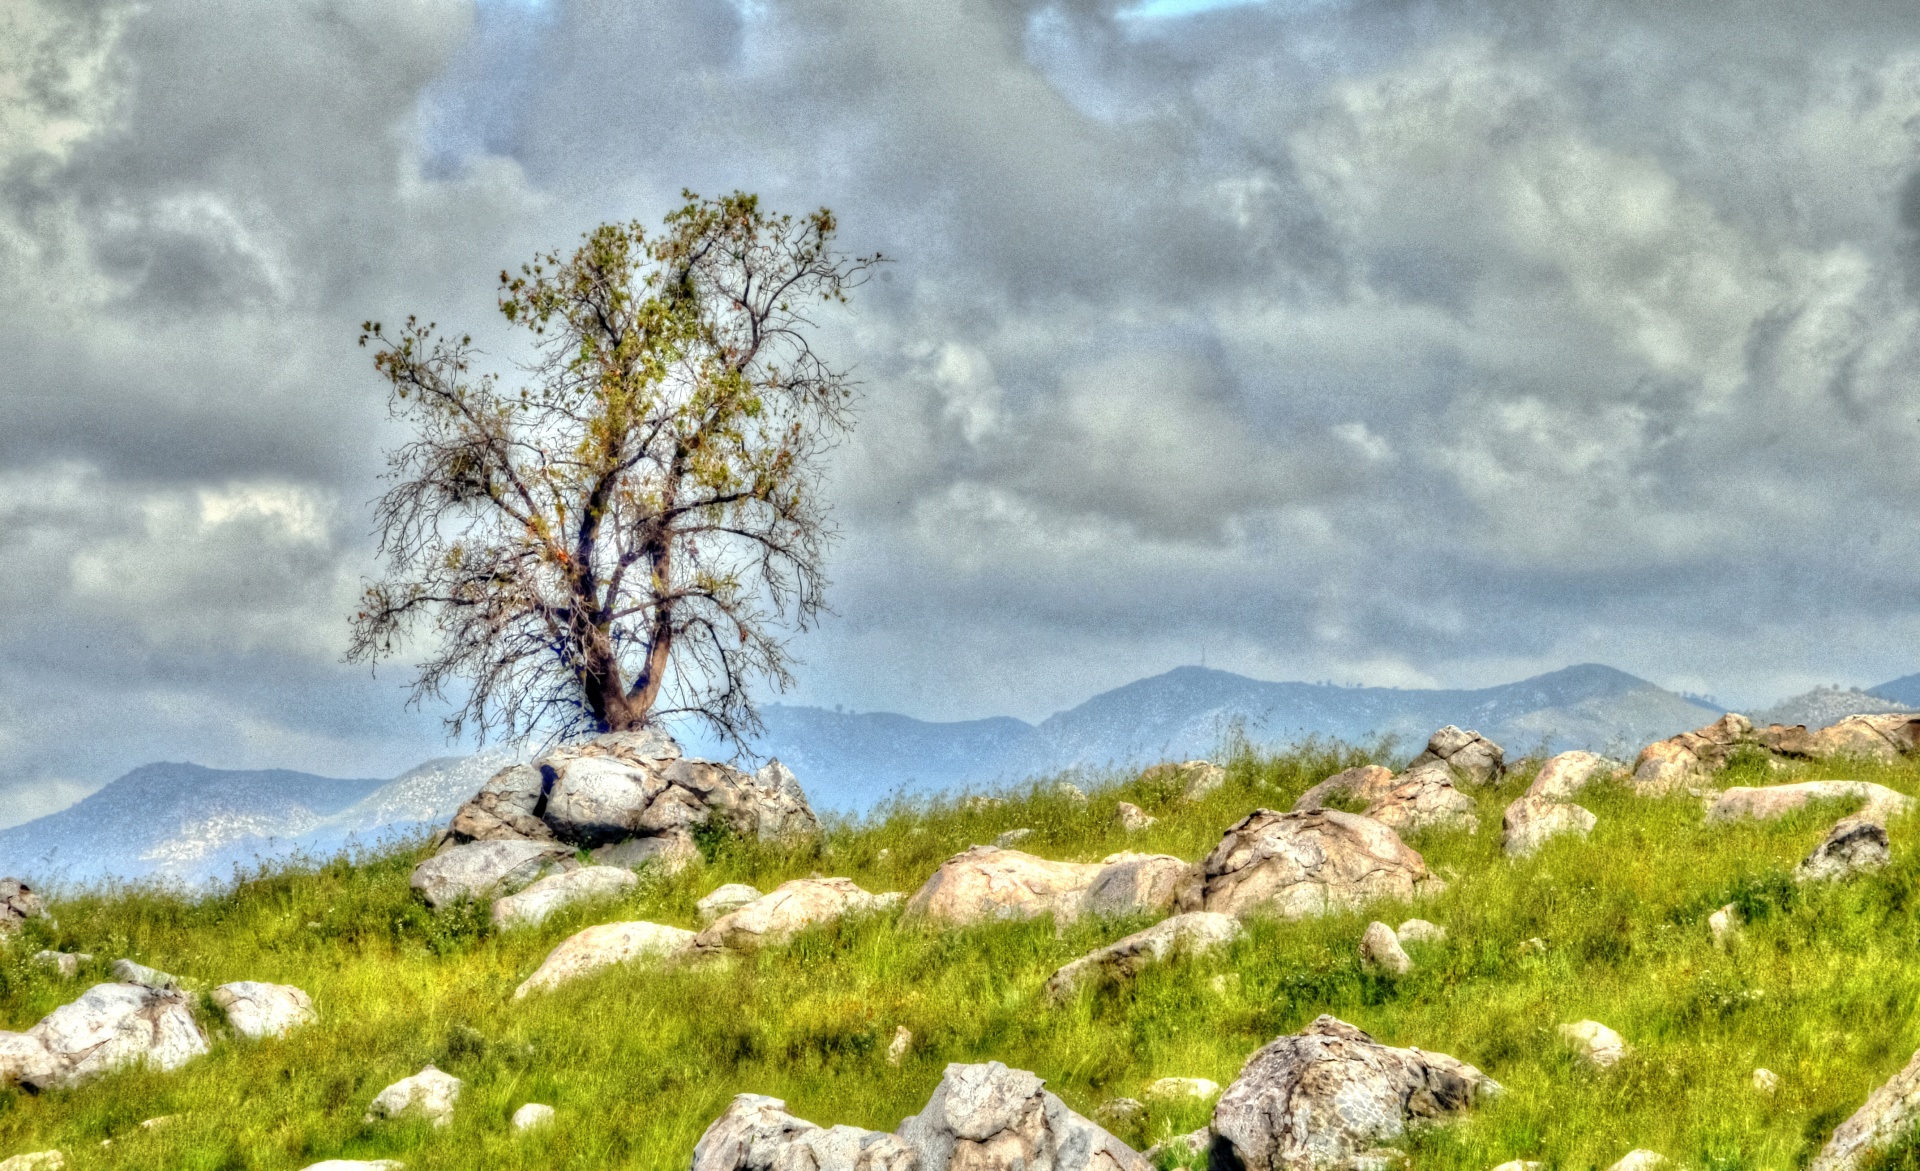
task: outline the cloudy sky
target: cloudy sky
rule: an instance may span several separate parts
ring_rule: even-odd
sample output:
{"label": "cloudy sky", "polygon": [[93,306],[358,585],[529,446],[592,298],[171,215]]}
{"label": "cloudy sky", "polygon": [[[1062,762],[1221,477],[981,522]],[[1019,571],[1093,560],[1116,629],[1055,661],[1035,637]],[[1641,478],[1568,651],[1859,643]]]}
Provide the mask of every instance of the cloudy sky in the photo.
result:
{"label": "cloudy sky", "polygon": [[1890,3],[1477,2],[866,0],[114,2],[0,0],[0,823],[56,806],[148,759],[384,776],[448,749],[434,713],[403,710],[404,674],[343,666],[347,614],[372,563],[368,507],[393,430],[355,325],[415,312],[492,337],[494,274],[609,218],[658,219],[680,191],[755,190],[778,209],[834,208],[847,247],[898,258],[820,337],[863,383],[859,428],[833,465],[835,618],[797,647],[806,661],[791,700],[943,718],[1045,714],[1128,680],[1197,660],[1264,678],[1475,687],[1588,660],[1747,706],[1826,682],[1870,684],[1920,669],[1920,5]]}

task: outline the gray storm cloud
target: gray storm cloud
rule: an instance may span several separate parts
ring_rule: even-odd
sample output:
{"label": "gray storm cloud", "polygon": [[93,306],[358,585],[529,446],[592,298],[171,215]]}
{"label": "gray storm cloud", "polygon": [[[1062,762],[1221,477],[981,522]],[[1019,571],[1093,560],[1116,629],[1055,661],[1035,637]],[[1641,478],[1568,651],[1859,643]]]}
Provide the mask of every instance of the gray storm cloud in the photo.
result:
{"label": "gray storm cloud", "polygon": [[1907,5],[1538,5],[1267,1],[1184,16],[1142,17],[1112,3],[836,2],[143,4],[9,0],[0,10],[0,411],[0,770],[24,811],[152,758],[388,774],[442,749],[434,713],[401,711],[401,675],[370,678],[339,663],[345,616],[372,561],[367,509],[393,431],[353,327],[414,312],[472,329],[509,362],[492,319],[492,275],[607,218],[657,219],[681,190],[755,189],[778,208],[834,207],[848,247],[897,258],[822,334],[863,383],[860,429],[836,457],[835,619],[805,640],[799,699],[939,717],[1045,713],[1102,688],[1195,658],[1266,677],[1476,685],[1589,659],[1746,704],[1826,681],[1869,683],[1917,669],[1913,501],[1919,488],[1920,14]]}

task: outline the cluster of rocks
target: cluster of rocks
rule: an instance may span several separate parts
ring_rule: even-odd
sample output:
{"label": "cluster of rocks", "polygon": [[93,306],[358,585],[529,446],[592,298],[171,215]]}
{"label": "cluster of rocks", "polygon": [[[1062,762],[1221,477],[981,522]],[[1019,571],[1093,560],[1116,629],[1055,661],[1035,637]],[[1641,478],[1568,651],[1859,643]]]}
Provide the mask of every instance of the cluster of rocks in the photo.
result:
{"label": "cluster of rocks", "polygon": [[1503,849],[1509,857],[1528,857],[1554,837],[1570,834],[1585,837],[1597,823],[1596,815],[1571,800],[1582,790],[1597,781],[1619,776],[1626,766],[1589,752],[1575,751],[1556,755],[1545,762],[1524,794],[1509,805],[1503,814]]}
{"label": "cluster of rocks", "polygon": [[1704,784],[1742,748],[1759,749],[1779,758],[1809,760],[1852,758],[1890,763],[1920,749],[1920,714],[1857,714],[1812,733],[1803,725],[1769,725],[1758,729],[1744,716],[1731,712],[1711,725],[1646,746],[1635,761],[1631,784],[1641,795],[1660,796]]}
{"label": "cluster of rocks", "polygon": [[[610,872],[652,864],[674,872],[698,858],[694,831],[718,827],[744,838],[763,841],[795,840],[819,833],[819,824],[793,774],[775,759],[751,775],[721,763],[685,758],[672,738],[657,729],[609,734],[556,749],[531,762],[502,769],[459,809],[439,838],[435,854],[415,868],[412,887],[436,910],[462,899],[496,899],[546,879],[548,884],[520,903],[495,908],[495,918],[508,925],[536,922],[567,902],[618,893],[624,882]],[[576,856],[586,849],[594,865],[582,867]]]}
{"label": "cluster of rocks", "polygon": [[[169,1071],[208,1051],[208,1037],[193,1013],[193,998],[174,977],[124,959],[114,963],[116,982],[94,985],[75,1000],[54,1010],[24,1033],[0,1032],[0,1083],[37,1091],[75,1087],[121,1067],[140,1064]],[[236,1034],[250,1038],[281,1036],[316,1019],[311,1000],[300,988],[243,980],[214,987],[209,995]]]}
{"label": "cluster of rocks", "polygon": [[1477,832],[1477,804],[1457,787],[1461,784],[1478,787],[1496,784],[1505,774],[1504,749],[1482,735],[1449,725],[1432,735],[1424,751],[1398,776],[1382,766],[1368,765],[1342,771],[1304,792],[1293,807],[1296,812],[1319,810],[1336,801],[1360,806],[1362,814],[1405,834],[1435,827]]}

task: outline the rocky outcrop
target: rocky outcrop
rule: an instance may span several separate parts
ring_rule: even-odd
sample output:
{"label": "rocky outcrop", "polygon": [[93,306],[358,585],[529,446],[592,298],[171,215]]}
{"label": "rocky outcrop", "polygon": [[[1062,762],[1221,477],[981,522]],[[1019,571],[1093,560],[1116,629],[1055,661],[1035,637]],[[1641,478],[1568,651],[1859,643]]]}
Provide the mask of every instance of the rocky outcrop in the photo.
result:
{"label": "rocky outcrop", "polygon": [[836,920],[849,914],[882,909],[896,904],[898,896],[873,895],[846,878],[792,879],[771,892],[719,917],[695,937],[695,946],[704,950],[748,950],[784,942],[807,927]]}
{"label": "rocky outcrop", "polygon": [[1472,1066],[1447,1055],[1381,1045],[1365,1032],[1324,1014],[1299,1034],[1279,1038],[1256,1052],[1214,1107],[1210,1166],[1255,1171],[1313,1171],[1332,1167],[1401,1136],[1410,1126],[1452,1118],[1499,1088]]}
{"label": "rocky outcrop", "polygon": [[588,900],[612,898],[630,892],[639,882],[633,871],[619,866],[591,865],[557,873],[537,880],[517,893],[496,899],[492,905],[491,918],[496,927],[503,929],[538,925],[551,915],[569,905]]}
{"label": "rocky outcrop", "polygon": [[14,878],[0,878],[0,938],[16,932],[27,919],[43,916],[45,912],[42,902],[38,896],[26,883]]}
{"label": "rocky outcrop", "polygon": [[1509,804],[1503,816],[1503,849],[1508,857],[1528,857],[1553,838],[1564,835],[1587,836],[1597,823],[1597,816],[1583,807],[1569,802],[1549,799],[1529,793]]}
{"label": "rocky outcrop", "polygon": [[1369,924],[1362,937],[1359,947],[1360,958],[1366,966],[1387,975],[1402,976],[1412,971],[1413,963],[1402,947],[1395,931],[1385,923],[1375,921]]}
{"label": "rocky outcrop", "polygon": [[1809,1165],[1807,1171],[1856,1171],[1875,1162],[1874,1157],[1911,1133],[1920,1119],[1920,1052],[1916,1052],[1903,1069],[1869,1095],[1865,1103],[1835,1130],[1829,1140]]}
{"label": "rocky outcrop", "polygon": [[1659,796],[1703,783],[1742,747],[1754,747],[1783,758],[1821,760],[1847,757],[1891,763],[1920,749],[1920,716],[1911,713],[1854,715],[1813,733],[1804,726],[1769,725],[1758,729],[1745,717],[1731,712],[1713,724],[1648,746],[1636,761],[1632,784],[1641,795]]}
{"label": "rocky outcrop", "polygon": [[1409,900],[1420,894],[1438,890],[1443,884],[1429,872],[1421,856],[1403,843],[1391,828],[1369,818],[1328,809],[1284,814],[1262,808],[1235,824],[1202,863],[1202,900],[1206,910],[1235,915],[1262,913],[1292,918],[1357,907],[1378,899]]}
{"label": "rocky outcrop", "polygon": [[1034,1074],[993,1062],[971,1065],[951,1064],[922,1113],[903,1120],[898,1129],[899,1136],[919,1158],[919,1171],[1032,1171],[1041,1167],[1059,1171],[1151,1171],[1144,1158],[1096,1124],[1072,1111]]}
{"label": "rocky outcrop", "polygon": [[0,1034],[0,1084],[14,1084],[37,1090],[72,1087],[124,1066],[140,1064],[169,1071],[208,1051],[207,1039],[192,1015],[190,997],[178,991],[162,991],[134,984],[112,983],[96,985],[75,1001],[54,1010],[23,1034]]}
{"label": "rocky outcrop", "polygon": [[1170,912],[1185,893],[1197,900],[1198,867],[1173,856],[1120,853],[1106,858],[1081,897],[1079,914],[1101,917],[1123,917],[1144,914],[1164,915]]}
{"label": "rocky outcrop", "polygon": [[1880,820],[1906,812],[1913,806],[1913,800],[1891,789],[1869,782],[1838,780],[1821,780],[1769,786],[1728,788],[1710,799],[1705,819],[1712,824],[1744,819],[1772,819],[1802,809],[1814,801],[1860,800],[1865,804],[1858,812]]}
{"label": "rocky outcrop", "polygon": [[1609,1068],[1617,1064],[1627,1056],[1628,1046],[1619,1034],[1605,1025],[1593,1020],[1583,1020],[1578,1022],[1560,1025],[1557,1030],[1560,1037],[1581,1061],[1598,1068]]}
{"label": "rocky outcrop", "polygon": [[1473,834],[1478,828],[1477,804],[1454,786],[1452,770],[1444,764],[1430,762],[1410,770],[1399,778],[1364,810],[1364,815],[1392,828],[1398,833],[1412,833],[1431,828],[1463,830]]}
{"label": "rocky outcrop", "polygon": [[255,1039],[284,1036],[295,1029],[314,1022],[317,1018],[311,999],[304,991],[294,986],[252,981],[238,981],[221,985],[211,990],[211,999],[225,1014],[231,1027],[242,1036]]}
{"label": "rocky outcrop", "polygon": [[708,923],[730,912],[746,905],[762,897],[764,893],[747,883],[727,883],[715,889],[696,903],[696,909],[702,921]]}
{"label": "rocky outcrop", "polygon": [[1642,796],[1663,796],[1703,782],[1714,772],[1723,767],[1736,749],[1745,744],[1757,743],[1751,721],[1736,713],[1728,713],[1713,724],[1646,746],[1636,759],[1631,780],[1635,792]]}
{"label": "rocky outcrop", "polygon": [[464,899],[485,900],[516,890],[547,874],[574,866],[571,849],[556,842],[515,839],[495,839],[446,846],[416,867],[410,879],[411,888],[434,910],[440,910]]}
{"label": "rocky outcrop", "polygon": [[1499,745],[1473,731],[1464,731],[1449,724],[1433,734],[1424,751],[1409,764],[1408,771],[1413,771],[1430,762],[1444,763],[1471,784],[1486,785],[1497,781],[1505,774],[1504,751]]}
{"label": "rocky outcrop", "polygon": [[383,1119],[418,1117],[426,1120],[436,1127],[443,1127],[451,1123],[455,1107],[464,1087],[463,1081],[428,1064],[418,1074],[401,1079],[382,1090],[372,1101],[364,1121],[370,1123]]}
{"label": "rocky outcrop", "polygon": [[691,951],[696,933],[684,929],[646,922],[620,922],[587,927],[556,946],[537,970],[515,990],[515,999],[520,999],[534,992],[552,989],[572,980],[610,966],[644,959],[662,961],[675,958]]}
{"label": "rocky outcrop", "polygon": [[1395,785],[1395,776],[1391,770],[1377,765],[1363,765],[1338,772],[1306,790],[1295,802],[1291,809],[1297,812],[1324,808],[1336,801],[1363,809],[1382,798]]}
{"label": "rocky outcrop", "polygon": [[492,843],[553,846],[568,853],[577,848],[591,849],[597,864],[681,868],[695,858],[692,830],[717,824],[742,837],[770,843],[818,834],[819,824],[792,772],[775,759],[751,775],[721,763],[683,758],[679,746],[666,734],[652,729],[608,734],[553,750],[533,762],[501,770],[458,811],[442,837],[442,851],[422,867],[455,850]]}
{"label": "rocky outcrop", "polygon": [[1062,966],[1046,981],[1045,994],[1055,1001],[1065,1000],[1090,982],[1125,982],[1147,967],[1180,955],[1202,955],[1222,949],[1239,937],[1243,929],[1231,916],[1208,912],[1192,912],[1171,917]]}
{"label": "rocky outcrop", "polygon": [[1568,802],[1593,783],[1610,778],[1624,772],[1626,767],[1623,763],[1585,751],[1570,751],[1555,755],[1544,763],[1526,792],[1526,796],[1553,802]]}
{"label": "rocky outcrop", "polygon": [[1890,860],[1890,842],[1886,828],[1875,817],[1861,813],[1840,820],[1809,856],[1796,867],[1796,881],[1833,881],[1884,868]]}
{"label": "rocky outcrop", "polygon": [[1027,919],[1049,914],[1064,922],[1078,917],[1081,899],[1103,868],[1100,864],[1057,862],[991,846],[975,846],[943,863],[907,903],[907,916],[950,925],[962,925],[997,919]]}
{"label": "rocky outcrop", "polygon": [[1910,713],[1853,715],[1811,734],[1807,755],[1817,759],[1844,757],[1891,763],[1914,752],[1920,745],[1920,716]]}

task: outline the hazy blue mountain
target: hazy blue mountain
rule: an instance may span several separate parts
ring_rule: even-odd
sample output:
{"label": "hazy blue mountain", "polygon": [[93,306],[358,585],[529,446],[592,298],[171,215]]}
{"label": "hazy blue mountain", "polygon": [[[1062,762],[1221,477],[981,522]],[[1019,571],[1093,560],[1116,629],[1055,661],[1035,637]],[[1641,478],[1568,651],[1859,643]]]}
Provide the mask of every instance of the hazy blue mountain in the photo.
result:
{"label": "hazy blue mountain", "polygon": [[1783,700],[1769,708],[1751,713],[1750,717],[1756,725],[1774,724],[1803,725],[1815,730],[1827,727],[1851,715],[1913,710],[1910,705],[1878,693],[1854,688],[1818,687],[1811,691]]}
{"label": "hazy blue mountain", "polygon": [[1894,701],[1908,708],[1920,708],[1920,674],[1913,674],[1867,689],[1871,694]]}
{"label": "hazy blue mountain", "polygon": [[60,812],[0,831],[0,873],[61,882],[89,882],[104,878],[158,878],[197,882],[228,875],[235,864],[282,853],[326,820],[389,783],[382,780],[341,780],[285,770],[217,770],[184,762],[143,765]]}

